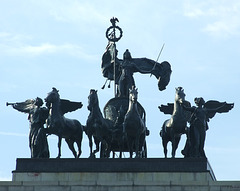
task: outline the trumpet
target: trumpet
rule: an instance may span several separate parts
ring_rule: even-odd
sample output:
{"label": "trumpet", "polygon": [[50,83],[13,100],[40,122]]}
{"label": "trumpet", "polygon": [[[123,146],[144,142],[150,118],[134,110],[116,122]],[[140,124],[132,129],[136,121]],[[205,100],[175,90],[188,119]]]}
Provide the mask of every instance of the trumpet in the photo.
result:
{"label": "trumpet", "polygon": [[6,102],[6,106],[13,105],[17,103],[12,103]]}

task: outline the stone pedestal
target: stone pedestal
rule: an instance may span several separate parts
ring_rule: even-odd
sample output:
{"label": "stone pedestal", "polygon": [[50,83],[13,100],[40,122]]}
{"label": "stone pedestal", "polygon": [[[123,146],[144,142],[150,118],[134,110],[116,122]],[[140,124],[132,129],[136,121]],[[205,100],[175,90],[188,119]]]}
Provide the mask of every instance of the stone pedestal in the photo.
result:
{"label": "stone pedestal", "polygon": [[55,191],[107,191],[111,190],[126,191],[145,191],[149,190],[154,191],[204,191],[208,190],[215,191],[235,191],[240,190],[240,181],[217,181],[207,159],[185,159],[181,158],[173,159],[149,158],[147,159],[17,159],[16,170],[13,171],[13,181],[0,182],[0,190],[6,190],[17,191],[21,190],[36,191],[50,190]]}
{"label": "stone pedestal", "polygon": [[170,158],[169,159],[157,158],[133,159],[92,159],[84,158],[82,159],[17,159],[16,169],[13,173],[13,181],[84,181],[89,182],[108,181],[112,182],[126,181],[143,182],[149,181],[153,182],[166,181],[215,181],[216,179],[209,163],[206,158],[196,158],[190,159],[178,158],[174,159]]}

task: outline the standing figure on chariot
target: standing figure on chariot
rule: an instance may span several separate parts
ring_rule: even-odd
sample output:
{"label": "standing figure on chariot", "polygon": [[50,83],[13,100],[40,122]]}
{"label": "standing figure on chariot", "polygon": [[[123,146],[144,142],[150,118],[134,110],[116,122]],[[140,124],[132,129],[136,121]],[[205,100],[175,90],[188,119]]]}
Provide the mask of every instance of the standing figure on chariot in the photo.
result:
{"label": "standing figure on chariot", "polygon": [[[118,50],[116,48],[116,43],[121,39],[123,32],[121,28],[115,24],[120,21],[114,17],[109,21],[113,24],[106,30],[106,36],[108,40],[108,44],[105,52],[102,57],[101,67],[103,75],[107,79],[105,83],[102,88],[103,90],[107,81],[114,81],[114,91],[115,97],[128,97],[129,89],[135,86],[133,75],[135,72],[139,72],[143,74],[153,74],[158,80],[158,88],[160,91],[165,90],[170,80],[171,72],[171,65],[166,61],[159,63],[157,62],[160,55],[163,49],[164,45],[161,50],[156,61],[146,58],[132,58],[130,52],[126,50],[123,56],[123,60],[117,57]],[[118,87],[116,92],[116,90],[116,86],[120,86]],[[110,82],[108,86],[110,88]]]}
{"label": "standing figure on chariot", "polygon": [[[171,66],[166,60],[161,63],[157,63],[159,62],[146,58],[132,58],[128,48],[125,52],[123,56],[123,60],[118,58],[116,53],[119,52],[115,48],[116,45],[112,42],[109,42],[106,50],[102,57],[102,62],[101,66],[103,75],[109,81],[115,80],[115,84],[118,86],[117,90],[117,97],[128,97],[128,89],[135,85],[135,82],[133,76],[134,73],[137,72],[144,74],[153,74],[158,80],[158,89],[161,91],[165,90],[170,80],[171,72]],[[114,54],[115,56],[115,68],[114,65]],[[115,79],[114,76],[114,67],[115,69]]]}
{"label": "standing figure on chariot", "polygon": [[128,49],[127,49],[123,55],[123,60],[120,65],[121,73],[120,80],[119,78],[118,85],[118,93],[119,97],[128,97],[129,93],[129,89],[130,89],[134,86],[135,88],[135,82],[133,77],[134,65],[132,63],[132,59],[131,54]]}

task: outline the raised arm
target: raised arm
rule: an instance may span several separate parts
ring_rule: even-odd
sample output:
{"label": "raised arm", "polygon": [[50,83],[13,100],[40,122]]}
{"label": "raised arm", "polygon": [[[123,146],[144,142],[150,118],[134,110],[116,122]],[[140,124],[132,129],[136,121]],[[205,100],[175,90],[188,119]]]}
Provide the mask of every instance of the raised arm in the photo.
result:
{"label": "raised arm", "polygon": [[182,103],[182,107],[186,110],[192,112],[194,112],[196,108],[197,107],[192,106],[194,107],[188,107],[183,104]]}

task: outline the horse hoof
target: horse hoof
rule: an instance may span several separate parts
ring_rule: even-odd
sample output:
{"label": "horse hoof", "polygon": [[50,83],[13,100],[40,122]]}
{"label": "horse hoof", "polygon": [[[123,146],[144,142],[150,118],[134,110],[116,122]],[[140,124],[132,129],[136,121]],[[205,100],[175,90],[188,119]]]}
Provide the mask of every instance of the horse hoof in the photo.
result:
{"label": "horse hoof", "polygon": [[79,151],[77,157],[78,159],[81,155],[82,151]]}
{"label": "horse hoof", "polygon": [[95,154],[91,153],[89,157],[90,158],[96,158]]}

